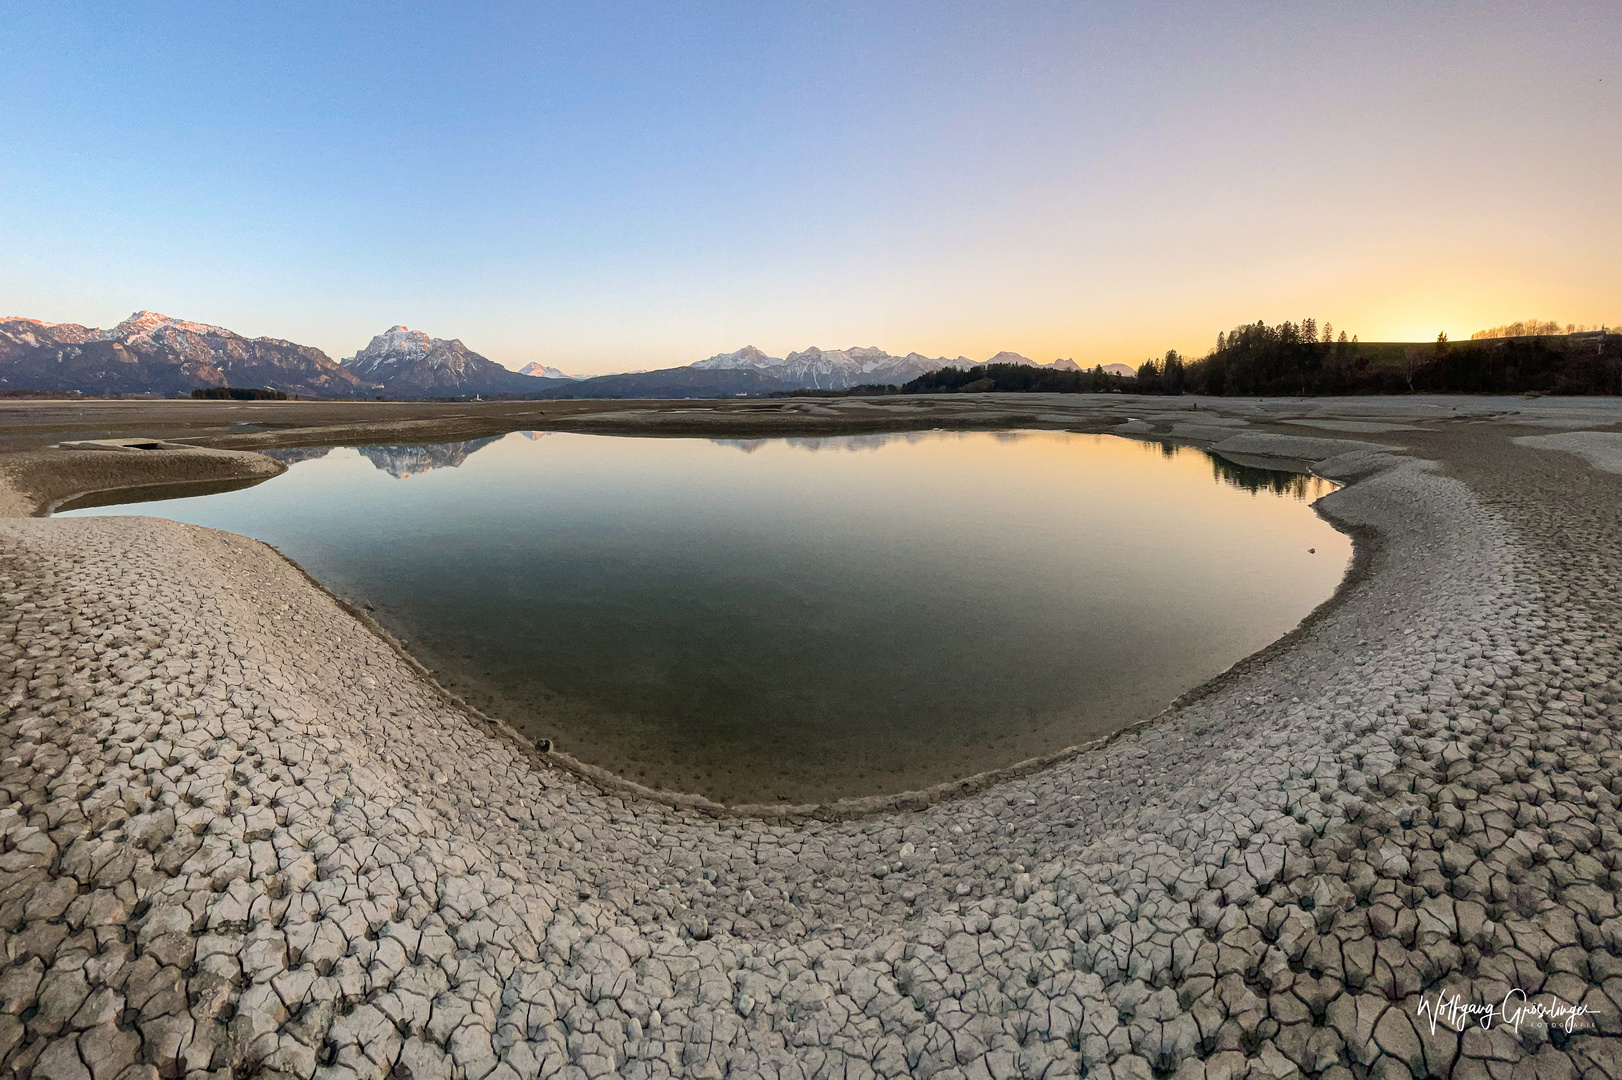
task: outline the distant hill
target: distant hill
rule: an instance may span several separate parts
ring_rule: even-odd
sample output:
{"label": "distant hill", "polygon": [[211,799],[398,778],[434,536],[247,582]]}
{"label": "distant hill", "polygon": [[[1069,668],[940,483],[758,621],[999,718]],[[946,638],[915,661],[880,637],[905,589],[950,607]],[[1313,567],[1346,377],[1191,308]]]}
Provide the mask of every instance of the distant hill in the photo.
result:
{"label": "distant hill", "polygon": [[794,390],[797,384],[781,381],[751,367],[726,369],[706,369],[687,366],[629,374],[615,374],[580,380],[542,390],[529,396],[541,399],[578,399],[687,398],[728,397],[743,394],[763,395]]}
{"label": "distant hill", "polygon": [[71,391],[94,395],[149,394],[172,396],[207,387],[268,387],[299,396],[352,398],[375,395],[381,388],[360,375],[337,364],[319,349],[269,337],[247,338],[220,327],[191,322],[141,310],[107,331],[68,323],[50,323],[24,318],[0,318],[0,389]]}
{"label": "distant hill", "polygon": [[900,387],[898,392],[906,394],[966,393],[1090,393],[1132,390],[1135,379],[1110,372],[1001,361],[965,368],[953,366],[926,373]]}
{"label": "distant hill", "polygon": [[381,385],[384,396],[399,398],[500,396],[528,397],[568,381],[564,378],[541,378],[513,371],[467,348],[459,339],[438,339],[398,324],[373,338],[365,348],[342,361],[343,366],[360,378]]}

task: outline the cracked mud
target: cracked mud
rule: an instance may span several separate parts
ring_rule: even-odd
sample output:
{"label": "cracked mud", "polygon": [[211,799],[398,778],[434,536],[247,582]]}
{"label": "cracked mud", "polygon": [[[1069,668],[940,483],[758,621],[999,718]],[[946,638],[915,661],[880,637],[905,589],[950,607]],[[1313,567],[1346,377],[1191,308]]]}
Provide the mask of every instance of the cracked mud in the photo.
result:
{"label": "cracked mud", "polygon": [[[1381,420],[1354,402],[1304,439],[1214,424],[1237,453],[1302,458],[1354,483],[1326,499],[1325,512],[1374,542],[1368,573],[1291,639],[1191,703],[1099,749],[953,802],[838,821],[725,818],[612,793],[543,764],[505,733],[464,712],[290,564],[256,541],[157,519],[0,520],[0,1072],[37,1079],[666,1076],[1203,1077],[1622,1076],[1622,1039],[1622,708],[1617,626],[1622,480],[1569,451],[1512,446],[1539,418],[1440,424],[1361,437],[1409,447],[1406,457],[1332,439]],[[1514,990],[1588,1009],[1569,1032],[1537,1022],[1433,1031],[1418,1006],[1440,990],[1491,1003]],[[1617,424],[1622,407],[1597,411],[1535,430]],[[1243,403],[1213,403],[1230,420],[1273,423]],[[1391,407],[1387,421],[1431,423]]]}

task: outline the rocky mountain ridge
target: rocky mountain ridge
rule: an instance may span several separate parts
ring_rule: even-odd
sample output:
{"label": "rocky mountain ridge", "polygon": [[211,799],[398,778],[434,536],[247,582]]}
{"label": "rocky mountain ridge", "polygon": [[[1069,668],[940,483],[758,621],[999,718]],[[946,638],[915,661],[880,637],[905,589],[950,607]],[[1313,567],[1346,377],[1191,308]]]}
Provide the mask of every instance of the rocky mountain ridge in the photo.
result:
{"label": "rocky mountain ridge", "polygon": [[386,396],[401,397],[529,396],[567,380],[542,378],[513,371],[467,348],[459,339],[439,339],[399,324],[376,336],[365,348],[342,361],[343,366],[365,379],[380,384]]}
{"label": "rocky mountain ridge", "polygon": [[143,309],[109,330],[16,317],[0,319],[0,389],[67,391],[101,395],[134,394],[174,395],[209,386],[269,387],[302,397],[361,397],[376,394],[380,387],[335,363],[321,350],[272,337],[247,338],[221,327],[187,321]]}
{"label": "rocky mountain ridge", "polygon": [[[0,318],[0,390],[74,391],[94,395],[142,394],[181,395],[205,387],[267,387],[306,397],[460,398],[465,397],[564,398],[695,397],[777,393],[801,389],[838,390],[865,383],[902,384],[941,367],[975,367],[970,358],[927,357],[914,351],[899,357],[874,346],[827,350],[813,346],[778,359],[751,345],[680,367],[589,377],[573,376],[537,361],[516,372],[468,348],[460,339],[441,339],[400,324],[389,328],[351,356],[336,363],[319,349],[269,337],[247,338],[226,329],[142,310],[109,330],[23,318]],[[986,362],[1079,371],[1073,358],[1042,364],[1005,350]],[[1127,365],[1110,365],[1107,370],[1133,373]]]}
{"label": "rocky mountain ridge", "polygon": [[801,384],[782,380],[751,366],[726,369],[702,369],[690,365],[658,370],[599,376],[555,385],[534,396],[546,399],[666,399],[728,397],[743,395],[762,396],[777,393],[787,393],[799,388]]}

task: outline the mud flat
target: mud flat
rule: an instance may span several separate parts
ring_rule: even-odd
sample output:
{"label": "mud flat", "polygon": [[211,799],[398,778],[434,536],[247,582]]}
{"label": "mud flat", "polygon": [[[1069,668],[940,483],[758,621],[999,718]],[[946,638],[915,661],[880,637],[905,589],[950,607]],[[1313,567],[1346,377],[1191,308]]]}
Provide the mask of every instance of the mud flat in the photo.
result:
{"label": "mud flat", "polygon": [[[1618,654],[1622,476],[1590,466],[1593,439],[1519,446],[1517,437],[1618,429],[1622,402],[1472,399],[1239,402],[1116,400],[991,402],[967,423],[1048,424],[1202,443],[1247,459],[1298,462],[1350,483],[1320,505],[1362,541],[1362,572],[1314,620],[1153,722],[1044,768],[964,795],[862,814],[747,816],[652,801],[562,770],[497,724],[462,709],[389,644],[262,543],[154,519],[7,519],[0,523],[0,838],[0,1074],[39,1078],[695,1076],[1610,1076],[1622,1075],[1622,776],[1622,658]],[[1585,1010],[1569,1032],[1531,1016],[1458,1031],[1419,1012],[1441,992],[1499,1004],[1511,991]],[[12,483],[12,511],[39,505]]]}

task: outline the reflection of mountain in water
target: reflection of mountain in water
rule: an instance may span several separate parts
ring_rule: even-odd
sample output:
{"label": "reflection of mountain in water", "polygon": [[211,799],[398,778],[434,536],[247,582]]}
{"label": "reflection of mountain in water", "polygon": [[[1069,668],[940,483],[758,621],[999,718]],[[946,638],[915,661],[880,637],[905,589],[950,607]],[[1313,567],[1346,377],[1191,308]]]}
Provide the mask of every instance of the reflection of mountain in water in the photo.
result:
{"label": "reflection of mountain in water", "polygon": [[331,451],[332,447],[312,447],[310,448],[274,448],[258,451],[264,455],[282,462],[290,466],[305,461],[318,459],[324,457]]}
{"label": "reflection of mountain in water", "polygon": [[[1215,454],[1170,442],[1144,442],[1143,447],[1151,453],[1157,451],[1169,459],[1185,453],[1203,454],[1211,461],[1214,480],[1254,493],[1267,492],[1300,500],[1314,500],[1334,490],[1334,483],[1313,475],[1293,473],[1237,464]],[[712,444],[752,453],[772,443],[781,443],[793,448],[815,453],[825,451],[850,453],[875,450],[897,441],[914,444],[925,440],[978,435],[985,433],[929,431],[817,437],[786,437],[755,439],[711,439]],[[990,433],[998,442],[1011,443],[1029,437],[1025,431],[998,431]]]}
{"label": "reflection of mountain in water", "polygon": [[[964,433],[946,433],[935,431],[915,431],[899,433],[886,433],[838,436],[793,437],[762,439],[711,439],[713,444],[752,453],[771,443],[781,443],[793,448],[815,453],[823,451],[846,452],[872,451],[894,442],[913,444],[929,439]],[[1000,441],[1013,441],[1023,437],[1022,433],[1014,432],[996,433]]]}
{"label": "reflection of mountain in water", "polygon": [[402,479],[439,468],[460,466],[472,453],[497,440],[498,436],[462,442],[427,445],[387,446],[369,446],[357,447],[358,451],[379,469],[398,479]]}

